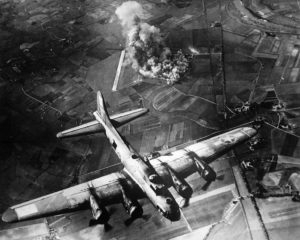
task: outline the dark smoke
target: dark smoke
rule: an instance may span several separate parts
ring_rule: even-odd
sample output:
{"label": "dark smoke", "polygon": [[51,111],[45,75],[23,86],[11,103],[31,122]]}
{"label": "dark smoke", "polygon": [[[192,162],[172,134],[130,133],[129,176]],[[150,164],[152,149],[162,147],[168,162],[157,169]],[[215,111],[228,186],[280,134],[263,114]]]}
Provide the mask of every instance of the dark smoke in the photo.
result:
{"label": "dark smoke", "polygon": [[164,37],[160,30],[156,27],[148,24],[142,21],[147,13],[145,12],[140,4],[134,1],[129,1],[124,3],[116,9],[116,13],[122,24],[127,40],[127,48],[128,56],[126,60],[128,64],[131,64],[134,69],[144,76],[152,78],[157,78],[165,80],[168,84],[172,84],[178,81],[186,73],[189,68],[189,60],[180,50],[173,54],[170,49],[166,46]]}

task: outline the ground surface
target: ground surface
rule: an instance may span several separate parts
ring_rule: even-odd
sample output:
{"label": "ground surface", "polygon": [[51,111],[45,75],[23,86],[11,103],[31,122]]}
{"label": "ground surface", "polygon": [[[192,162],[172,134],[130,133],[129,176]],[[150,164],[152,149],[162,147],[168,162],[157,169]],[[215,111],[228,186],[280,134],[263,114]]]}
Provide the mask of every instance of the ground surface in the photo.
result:
{"label": "ground surface", "polygon": [[[279,126],[281,117],[293,126],[293,135],[267,126],[261,131],[267,142],[266,146],[258,152],[252,152],[244,146],[210,164],[221,178],[203,190],[204,181],[196,174],[187,179],[195,191],[189,206],[182,209],[182,220],[172,223],[161,217],[146,200],[141,200],[146,217],[136,220],[128,227],[123,224],[128,217],[121,205],[110,206],[112,231],[106,232],[103,226],[89,227],[90,211],[86,211],[16,224],[0,224],[0,239],[205,239],[298,239],[300,232],[299,203],[292,202],[290,197],[262,199],[251,198],[251,189],[237,163],[246,156],[272,153],[299,159],[300,149],[298,138],[300,76],[299,1],[267,0],[240,1],[236,0],[218,1],[179,0],[167,1],[140,1],[147,13],[146,21],[159,27],[169,34],[168,43],[172,49],[181,48],[187,52],[189,45],[201,50],[202,54],[193,56],[191,70],[179,84],[168,86],[159,81],[143,78],[127,67],[123,65],[116,92],[112,92],[121,52],[126,45],[121,26],[113,11],[124,1],[36,1],[22,0],[8,1],[2,0],[0,10],[0,111],[0,151],[1,157],[0,172],[0,212],[4,211],[8,206],[67,187],[90,178],[116,170],[118,166],[108,167],[120,163],[103,134],[61,141],[55,138],[56,132],[90,120],[95,107],[95,92],[100,88],[107,102],[110,114],[143,106],[149,108],[149,113],[119,130],[136,150],[143,154],[170,149],[184,143],[207,136],[222,129],[251,121],[253,115],[234,113],[234,109],[247,101],[254,103],[283,101],[285,105],[284,112],[259,111],[275,126]],[[24,49],[24,44],[35,43],[28,51]],[[223,121],[226,110],[228,122]]]}

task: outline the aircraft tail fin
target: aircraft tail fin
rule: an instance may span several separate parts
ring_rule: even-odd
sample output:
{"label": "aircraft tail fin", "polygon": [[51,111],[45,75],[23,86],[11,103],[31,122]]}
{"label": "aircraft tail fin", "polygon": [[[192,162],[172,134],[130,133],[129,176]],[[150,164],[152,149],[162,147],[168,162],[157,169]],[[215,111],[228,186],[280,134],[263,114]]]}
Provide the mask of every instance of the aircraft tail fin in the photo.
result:
{"label": "aircraft tail fin", "polygon": [[99,90],[97,93],[97,111],[102,118],[108,118],[108,115],[106,111],[104,100],[101,92]]}
{"label": "aircraft tail fin", "polygon": [[98,91],[97,94],[97,110],[98,111],[94,112],[94,115],[99,122],[103,125],[111,125],[110,119],[107,113],[103,97],[100,91]]}

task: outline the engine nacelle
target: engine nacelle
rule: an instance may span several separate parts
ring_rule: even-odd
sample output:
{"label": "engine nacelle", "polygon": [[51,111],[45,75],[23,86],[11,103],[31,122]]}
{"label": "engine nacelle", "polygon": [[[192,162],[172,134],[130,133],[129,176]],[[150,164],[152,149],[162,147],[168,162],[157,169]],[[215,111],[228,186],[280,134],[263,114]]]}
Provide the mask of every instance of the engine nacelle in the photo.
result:
{"label": "engine nacelle", "polygon": [[178,194],[182,197],[186,199],[189,199],[191,196],[193,192],[192,188],[187,184],[185,180],[181,179],[176,179],[172,177],[173,181],[173,185]]}
{"label": "engine nacelle", "polygon": [[199,159],[196,159],[195,162],[195,164],[200,175],[203,179],[209,182],[217,180],[216,179],[216,173],[208,164],[203,161]]}
{"label": "engine nacelle", "polygon": [[99,199],[98,202],[96,198],[92,192],[89,199],[90,201],[90,205],[93,217],[93,219],[97,221],[97,223],[103,224],[107,223],[109,219],[109,215],[107,210],[99,203]]}
{"label": "engine nacelle", "polygon": [[142,217],[143,213],[143,209],[136,199],[132,197],[130,193],[123,188],[122,189],[123,201],[123,205],[128,214],[133,218],[138,218]]}
{"label": "engine nacelle", "polygon": [[182,178],[173,170],[170,167],[166,166],[165,167],[167,171],[168,171],[172,181],[172,184],[178,194],[182,197],[186,199],[189,199],[191,196],[193,192],[192,188],[189,185],[186,181]]}

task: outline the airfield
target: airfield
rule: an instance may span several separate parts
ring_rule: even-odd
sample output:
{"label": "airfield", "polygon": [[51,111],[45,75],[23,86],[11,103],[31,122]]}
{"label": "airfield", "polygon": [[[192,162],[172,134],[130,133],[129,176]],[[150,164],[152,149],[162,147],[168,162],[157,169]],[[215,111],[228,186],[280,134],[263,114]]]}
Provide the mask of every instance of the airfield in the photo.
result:
{"label": "airfield", "polygon": [[[260,199],[253,197],[248,181],[240,167],[240,163],[245,157],[266,155],[271,153],[298,160],[300,153],[299,132],[300,52],[300,16],[298,1],[241,1],[237,0],[215,1],[139,1],[146,10],[145,21],[168,33],[168,44],[171,49],[183,49],[188,52],[189,45],[201,50],[201,54],[193,56],[191,70],[180,83],[169,86],[159,80],[142,77],[124,63],[125,38],[114,11],[123,1],[78,1],[74,4],[52,0],[44,1],[0,1],[3,14],[0,38],[1,61],[0,90],[0,110],[4,113],[0,117],[0,150],[1,156],[0,173],[0,213],[12,205],[98,177],[121,168],[117,157],[103,134],[60,140],[54,138],[57,132],[91,120],[96,107],[95,92],[100,89],[107,103],[109,113],[113,114],[141,107],[149,108],[149,113],[120,128],[119,132],[142,156],[155,152],[166,153],[197,140],[205,139],[220,132],[224,129],[250,122],[254,118],[244,115],[224,119],[225,111],[229,116],[234,109],[247,101],[259,103],[266,101],[277,103],[283,101],[287,110],[286,116],[295,126],[292,133],[279,131],[269,126],[265,127],[261,134],[268,143],[258,151],[250,151],[246,144],[225,155],[210,164],[219,178],[204,189],[205,182],[197,173],[186,179],[195,191],[188,206],[182,209],[181,221],[171,222],[159,215],[147,199],[139,200],[144,210],[144,217],[126,226],[125,222],[129,218],[122,205],[113,205],[107,208],[111,214],[110,231],[103,225],[89,226],[91,214],[89,210],[13,224],[0,223],[0,240],[61,239],[68,240],[101,239],[259,239],[298,239],[300,235],[300,204],[287,197]],[[40,42],[27,53],[20,53],[20,45],[29,42]],[[263,114],[277,126],[281,115],[270,111]],[[179,204],[182,199],[171,189]],[[297,161],[292,165],[299,167]]]}

